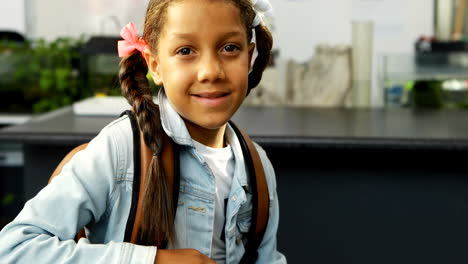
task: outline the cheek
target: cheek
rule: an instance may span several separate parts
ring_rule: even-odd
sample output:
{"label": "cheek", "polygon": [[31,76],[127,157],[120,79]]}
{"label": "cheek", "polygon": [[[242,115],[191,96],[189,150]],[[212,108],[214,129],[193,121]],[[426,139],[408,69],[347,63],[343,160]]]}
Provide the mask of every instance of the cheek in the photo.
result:
{"label": "cheek", "polygon": [[247,85],[248,79],[248,73],[249,69],[248,67],[248,63],[245,63],[245,61],[239,61],[241,62],[235,64],[229,65],[226,69],[230,74],[233,81],[240,85],[242,84]]}
{"label": "cheek", "polygon": [[170,65],[169,67],[165,67],[163,71],[163,75],[162,78],[163,84],[166,89],[180,90],[186,88],[190,83],[192,79],[193,81],[193,71],[190,70],[185,67],[183,67],[176,65]]}

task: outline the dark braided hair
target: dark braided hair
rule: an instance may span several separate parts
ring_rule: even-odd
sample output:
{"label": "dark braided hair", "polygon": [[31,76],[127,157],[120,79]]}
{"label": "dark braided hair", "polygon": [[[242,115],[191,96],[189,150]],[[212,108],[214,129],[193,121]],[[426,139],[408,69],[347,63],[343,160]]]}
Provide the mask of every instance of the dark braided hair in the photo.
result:
{"label": "dark braided hair", "polygon": [[[150,148],[153,154],[146,177],[147,181],[144,191],[143,206],[143,217],[141,229],[138,239],[138,243],[144,245],[156,245],[160,246],[164,244],[166,240],[171,241],[174,237],[173,219],[174,221],[173,207],[169,191],[168,182],[163,170],[160,152],[162,151],[163,130],[160,123],[153,120],[159,120],[160,116],[158,108],[153,101],[153,98],[146,75],[148,69],[145,61],[140,52],[136,51],[121,60],[121,68],[119,76],[123,94],[131,105],[135,114],[146,145]],[[134,166],[139,166],[139,164],[134,164]]]}
{"label": "dark braided hair", "polygon": [[[168,242],[173,242],[175,238],[174,221],[174,210],[168,182],[163,169],[160,154],[162,148],[164,131],[161,125],[158,107],[153,101],[153,96],[146,75],[148,71],[148,65],[140,52],[136,51],[121,60],[119,76],[122,93],[128,100],[137,118],[145,143],[154,154],[149,166],[146,185],[143,198],[143,218],[138,243],[142,245],[153,245],[160,246]],[[167,8],[177,0],[150,0],[146,13],[143,39],[148,45],[152,52],[157,51],[158,38],[161,34],[166,18]],[[248,92],[259,84],[263,73],[270,60],[272,44],[272,37],[270,31],[261,23],[255,30],[258,55],[248,79]],[[249,43],[252,37],[252,30],[250,26],[255,16],[250,0],[223,0],[233,4],[240,9],[241,18],[246,30]]]}

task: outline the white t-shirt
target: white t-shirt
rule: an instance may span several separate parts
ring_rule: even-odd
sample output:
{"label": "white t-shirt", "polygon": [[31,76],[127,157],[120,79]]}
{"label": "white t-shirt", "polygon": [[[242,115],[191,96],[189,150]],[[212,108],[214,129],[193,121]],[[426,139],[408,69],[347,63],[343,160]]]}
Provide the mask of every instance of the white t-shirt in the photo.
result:
{"label": "white t-shirt", "polygon": [[214,175],[216,186],[215,214],[213,234],[212,259],[219,263],[223,263],[225,259],[225,241],[222,237],[225,223],[225,200],[229,198],[234,170],[234,156],[230,145],[223,148],[214,148],[208,147],[198,142],[194,141],[194,145],[197,150],[203,157]]}

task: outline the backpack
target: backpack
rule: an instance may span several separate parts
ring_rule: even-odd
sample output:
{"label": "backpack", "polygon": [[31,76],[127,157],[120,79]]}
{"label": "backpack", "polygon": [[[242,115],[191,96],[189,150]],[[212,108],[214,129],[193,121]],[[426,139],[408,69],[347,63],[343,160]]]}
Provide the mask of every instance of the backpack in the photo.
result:
{"label": "backpack", "polygon": [[[252,219],[250,228],[247,234],[247,242],[245,246],[245,253],[239,263],[254,263],[258,257],[258,249],[262,240],[268,223],[269,209],[269,201],[268,188],[264,171],[260,157],[253,142],[248,135],[241,130],[231,121],[229,122],[239,140],[243,154],[251,188],[254,192],[252,199]],[[128,115],[131,123],[133,138],[133,143],[134,177],[131,207],[125,230],[124,241],[136,244],[141,225],[142,218],[143,194],[140,190],[144,188],[146,181],[146,173],[153,155],[149,147],[145,144],[135,116],[132,111],[127,110],[120,116]],[[163,132],[163,149],[161,155],[163,168],[168,179],[169,187],[173,196],[174,208],[176,211],[178,198],[180,177],[179,172],[178,146],[174,141]],[[57,167],[50,178],[49,182],[60,173],[62,168],[72,157],[77,152],[87,147],[87,142],[75,148],[67,154]],[[78,232],[75,238],[76,241],[85,236],[84,228]]]}

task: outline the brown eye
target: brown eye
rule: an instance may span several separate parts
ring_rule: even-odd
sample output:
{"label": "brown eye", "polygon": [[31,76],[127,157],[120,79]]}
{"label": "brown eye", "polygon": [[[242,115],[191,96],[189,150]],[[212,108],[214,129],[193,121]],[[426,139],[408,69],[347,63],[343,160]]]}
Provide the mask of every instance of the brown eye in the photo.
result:
{"label": "brown eye", "polygon": [[184,48],[180,49],[177,53],[177,54],[185,56],[186,55],[190,55],[192,52],[193,51],[189,48]]}
{"label": "brown eye", "polygon": [[233,52],[237,50],[240,50],[240,48],[235,45],[229,44],[230,45],[226,45],[224,48],[225,51],[229,52]]}

